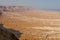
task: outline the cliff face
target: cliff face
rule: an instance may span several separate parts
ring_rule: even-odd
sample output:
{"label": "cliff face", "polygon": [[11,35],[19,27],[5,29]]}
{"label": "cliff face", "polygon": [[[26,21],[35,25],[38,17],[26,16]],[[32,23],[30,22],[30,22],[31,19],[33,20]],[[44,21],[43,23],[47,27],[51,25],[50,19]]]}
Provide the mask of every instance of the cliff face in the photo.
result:
{"label": "cliff face", "polygon": [[21,12],[30,10],[31,8],[23,6],[0,6],[0,11],[9,12]]}
{"label": "cliff face", "polygon": [[11,32],[4,28],[2,24],[0,24],[0,40],[18,40],[18,38]]}

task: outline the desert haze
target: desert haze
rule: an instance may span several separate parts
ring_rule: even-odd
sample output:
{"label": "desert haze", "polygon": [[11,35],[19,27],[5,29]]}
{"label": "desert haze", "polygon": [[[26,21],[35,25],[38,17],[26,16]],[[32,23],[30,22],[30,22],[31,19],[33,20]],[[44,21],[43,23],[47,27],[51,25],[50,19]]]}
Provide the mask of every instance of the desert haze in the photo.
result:
{"label": "desert haze", "polygon": [[[32,9],[28,7],[24,6],[26,7],[22,6],[0,6],[0,12],[1,10],[2,14],[0,14],[0,24],[3,24],[5,28],[12,29],[16,30],[22,33],[21,36],[20,38],[19,36],[19,40],[60,40],[60,11],[48,11],[38,10]],[[17,37],[17,36],[15,33],[16,37]],[[14,33],[14,32],[13,31],[13,33]]]}

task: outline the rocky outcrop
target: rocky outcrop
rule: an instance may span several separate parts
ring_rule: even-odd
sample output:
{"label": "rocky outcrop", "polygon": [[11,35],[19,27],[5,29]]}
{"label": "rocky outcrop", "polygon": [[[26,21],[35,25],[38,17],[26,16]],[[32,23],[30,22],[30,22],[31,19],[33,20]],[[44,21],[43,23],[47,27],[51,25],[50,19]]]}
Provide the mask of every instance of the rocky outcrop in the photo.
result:
{"label": "rocky outcrop", "polygon": [[0,40],[19,40],[13,33],[4,28],[3,29],[3,24],[0,24]]}

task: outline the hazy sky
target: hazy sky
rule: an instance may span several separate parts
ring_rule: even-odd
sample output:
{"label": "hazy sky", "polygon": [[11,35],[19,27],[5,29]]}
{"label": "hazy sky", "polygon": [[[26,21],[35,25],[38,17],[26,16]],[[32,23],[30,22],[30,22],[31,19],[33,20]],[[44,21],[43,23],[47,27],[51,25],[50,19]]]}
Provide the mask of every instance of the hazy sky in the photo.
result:
{"label": "hazy sky", "polygon": [[38,9],[60,9],[60,0],[0,0],[0,5],[28,5]]}

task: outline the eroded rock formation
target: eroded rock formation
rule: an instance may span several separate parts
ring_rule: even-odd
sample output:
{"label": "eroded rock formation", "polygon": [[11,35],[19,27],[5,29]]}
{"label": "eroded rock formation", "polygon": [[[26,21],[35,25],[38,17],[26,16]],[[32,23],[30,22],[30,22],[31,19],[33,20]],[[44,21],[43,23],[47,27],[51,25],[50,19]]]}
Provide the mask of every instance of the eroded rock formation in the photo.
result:
{"label": "eroded rock formation", "polygon": [[18,11],[22,12],[27,11],[31,9],[30,7],[22,6],[0,6],[0,10],[6,12],[16,12],[14,11],[18,12]]}
{"label": "eroded rock formation", "polygon": [[3,27],[3,24],[0,24],[0,40],[19,40],[13,33]]}

